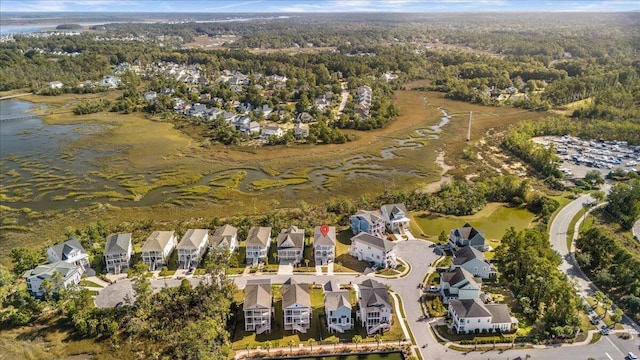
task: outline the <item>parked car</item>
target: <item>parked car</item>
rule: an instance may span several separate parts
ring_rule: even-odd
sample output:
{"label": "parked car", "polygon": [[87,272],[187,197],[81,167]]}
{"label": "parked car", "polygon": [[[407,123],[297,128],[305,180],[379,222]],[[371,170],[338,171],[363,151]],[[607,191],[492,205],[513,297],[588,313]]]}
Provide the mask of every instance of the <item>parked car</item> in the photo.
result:
{"label": "parked car", "polygon": [[429,286],[429,289],[427,289],[431,292],[438,292],[440,290],[439,287],[433,286]]}
{"label": "parked car", "polygon": [[634,353],[630,352],[629,352],[626,357],[626,359],[631,360],[638,360],[638,358]]}
{"label": "parked car", "polygon": [[607,328],[602,328],[600,331],[601,334],[604,335],[610,335],[610,330]]}

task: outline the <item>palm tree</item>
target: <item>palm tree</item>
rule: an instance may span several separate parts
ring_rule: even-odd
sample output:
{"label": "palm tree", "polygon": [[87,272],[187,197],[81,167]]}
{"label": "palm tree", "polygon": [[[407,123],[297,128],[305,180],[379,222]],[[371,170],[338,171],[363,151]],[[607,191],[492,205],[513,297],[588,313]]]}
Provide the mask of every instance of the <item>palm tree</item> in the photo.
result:
{"label": "palm tree", "polygon": [[308,343],[310,347],[311,351],[313,351],[313,346],[317,343],[315,339],[314,338],[310,338],[308,341]]}
{"label": "palm tree", "polygon": [[287,344],[290,348],[290,353],[292,353],[292,349],[295,344],[295,341],[293,340],[289,340]]}
{"label": "palm tree", "polygon": [[382,340],[382,335],[378,334],[377,333],[374,337],[376,342],[377,342],[377,348],[379,348]]}
{"label": "palm tree", "polygon": [[356,335],[352,338],[352,342],[356,345],[356,351],[358,347],[358,344],[362,342],[362,336],[358,335]]}
{"label": "palm tree", "polygon": [[304,259],[305,264],[307,269],[308,269],[308,265],[310,261],[309,259]]}
{"label": "palm tree", "polygon": [[271,342],[269,341],[267,341],[264,345],[264,347],[267,351],[268,355],[269,354],[271,346]]}
{"label": "palm tree", "polygon": [[334,344],[334,350],[335,352],[336,348],[337,345],[340,341],[338,337],[332,337],[330,341],[330,342]]}

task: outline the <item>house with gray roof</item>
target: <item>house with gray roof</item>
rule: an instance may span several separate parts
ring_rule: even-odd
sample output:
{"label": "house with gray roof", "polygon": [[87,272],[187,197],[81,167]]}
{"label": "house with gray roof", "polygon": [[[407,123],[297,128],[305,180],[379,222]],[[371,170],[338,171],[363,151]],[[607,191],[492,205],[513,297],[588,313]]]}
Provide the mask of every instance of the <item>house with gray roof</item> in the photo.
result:
{"label": "house with gray roof", "polygon": [[178,266],[182,269],[188,269],[192,267],[196,267],[204,254],[208,245],[209,239],[208,229],[188,229],[177,246],[178,254]]}
{"label": "house with gray roof", "polygon": [[302,123],[296,123],[295,127],[294,128],[294,138],[298,140],[304,139],[305,138],[309,136],[309,125]]}
{"label": "house with gray roof", "polygon": [[481,287],[481,278],[476,278],[469,272],[463,268],[458,267],[450,271],[441,273],[440,278],[440,289],[443,303],[448,304],[453,299],[475,299],[480,297]]}
{"label": "house with gray roof", "polygon": [[112,234],[107,237],[105,248],[103,255],[105,261],[106,269],[108,273],[118,274],[127,270],[130,265],[131,258],[134,253],[132,244],[131,233],[122,233],[120,234]]}
{"label": "house with gray roof", "polygon": [[89,256],[78,239],[71,239],[64,242],[52,246],[47,249],[47,258],[50,264],[61,261],[71,264],[77,265],[80,269],[81,274],[85,272],[87,268],[90,268]]}
{"label": "house with gray roof", "polygon": [[270,279],[262,279],[260,280],[248,280],[244,290],[244,300],[243,307],[245,326],[245,331],[254,331],[258,334],[271,331],[271,321],[273,312],[272,303],[272,292]]}
{"label": "house with gray roof", "polygon": [[497,275],[497,270],[486,258],[482,252],[471,246],[467,246],[461,248],[453,253],[453,258],[451,268],[450,270],[460,267],[470,272],[473,276],[485,279],[495,278]]}
{"label": "house with gray roof", "polygon": [[471,246],[481,251],[485,251],[489,249],[488,248],[484,234],[476,229],[468,223],[465,223],[463,227],[454,229],[450,231],[449,241],[451,249],[456,249],[467,246]]}
{"label": "house with gray roof", "polygon": [[256,265],[260,262],[264,262],[267,258],[270,246],[271,246],[271,227],[253,227],[249,230],[246,242],[246,263]]}
{"label": "house with gray roof", "polygon": [[386,268],[388,267],[395,268],[397,264],[396,253],[396,244],[392,241],[373,236],[367,233],[362,232],[351,238],[351,245],[349,251],[350,255],[357,258],[360,261],[372,262],[377,268]]}
{"label": "house with gray roof", "polygon": [[311,325],[312,313],[309,284],[304,283],[300,284],[290,278],[282,285],[282,304],[284,329],[300,333],[306,333]]}
{"label": "house with gray roof", "polygon": [[154,231],[148,238],[143,245],[141,249],[141,255],[143,263],[147,264],[150,271],[154,271],[166,265],[169,257],[171,253],[176,247],[177,240],[174,231]]}
{"label": "house with gray roof", "polygon": [[291,225],[288,229],[283,229],[277,238],[277,250],[279,263],[288,262],[295,264],[302,263],[305,243],[305,237],[304,230],[299,229],[295,226]]}
{"label": "house with gray roof", "polygon": [[364,232],[381,238],[385,237],[385,221],[380,211],[360,210],[350,217],[351,229],[354,235]]}
{"label": "house with gray roof", "polygon": [[385,285],[371,279],[367,279],[357,286],[357,291],[359,310],[357,313],[358,320],[361,322],[361,326],[367,328],[367,335],[372,335],[378,332],[383,332],[389,330],[392,324],[392,317],[393,311],[389,293]]}
{"label": "house with gray roof", "polygon": [[386,225],[386,227],[390,232],[395,233],[402,234],[409,231],[409,226],[410,220],[408,216],[408,212],[404,204],[389,204],[381,206],[381,213]]}
{"label": "house with gray roof", "polygon": [[239,231],[234,227],[228,224],[223,225],[225,226],[220,227],[216,230],[211,238],[210,243],[210,248],[223,248],[227,249],[231,252],[236,251],[238,248],[237,232]]}
{"label": "house with gray roof", "polygon": [[343,333],[353,328],[352,304],[350,303],[349,290],[346,289],[342,290],[338,284],[334,282],[327,282],[324,286],[324,300],[325,312],[327,323],[327,328],[330,333],[338,332],[339,333]]}
{"label": "house with gray roof", "polygon": [[505,304],[484,304],[478,299],[452,299],[449,304],[448,311],[453,321],[453,327],[458,334],[470,333],[501,332],[508,332],[514,330],[518,323],[517,319],[510,314],[508,308]]}
{"label": "house with gray roof", "polygon": [[[60,288],[66,288],[69,286],[79,284],[82,275],[79,266],[72,263],[68,263],[64,261],[60,261],[44,265],[39,265],[35,268],[27,271],[23,274],[23,277],[26,281],[27,285],[27,289],[31,295],[41,298],[46,294],[41,284],[46,280],[52,282],[53,288],[53,292],[57,293]],[[59,276],[56,280],[55,273],[59,273]]]}
{"label": "house with gray roof", "polygon": [[326,265],[331,262],[335,261],[335,249],[337,240],[336,237],[336,229],[333,225],[328,227],[328,231],[326,236],[322,233],[320,225],[314,228],[314,239],[313,243],[314,253],[314,258],[317,265]]}

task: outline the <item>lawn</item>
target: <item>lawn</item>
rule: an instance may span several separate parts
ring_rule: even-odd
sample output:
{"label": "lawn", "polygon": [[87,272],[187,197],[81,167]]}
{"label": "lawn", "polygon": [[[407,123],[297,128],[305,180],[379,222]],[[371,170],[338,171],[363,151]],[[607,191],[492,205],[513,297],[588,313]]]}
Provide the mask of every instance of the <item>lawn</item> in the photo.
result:
{"label": "lawn", "polygon": [[513,227],[517,230],[521,230],[529,227],[531,223],[535,218],[535,215],[524,208],[520,207],[511,207],[501,203],[490,203],[476,214],[467,216],[447,216],[423,212],[418,212],[410,214],[412,221],[416,223],[424,234],[428,236],[430,241],[437,241],[439,234],[444,231],[448,235],[450,230],[463,226],[467,222],[485,234],[491,246],[495,248],[508,228]]}
{"label": "lawn", "polygon": [[336,252],[336,258],[334,262],[334,272],[357,272],[362,273],[368,267],[368,263],[360,261],[348,254],[351,243],[351,237],[353,237],[352,231],[348,228],[337,233]]}
{"label": "lawn", "polygon": [[83,286],[91,287],[102,288],[103,286],[91,281],[87,280],[81,280],[80,285]]}

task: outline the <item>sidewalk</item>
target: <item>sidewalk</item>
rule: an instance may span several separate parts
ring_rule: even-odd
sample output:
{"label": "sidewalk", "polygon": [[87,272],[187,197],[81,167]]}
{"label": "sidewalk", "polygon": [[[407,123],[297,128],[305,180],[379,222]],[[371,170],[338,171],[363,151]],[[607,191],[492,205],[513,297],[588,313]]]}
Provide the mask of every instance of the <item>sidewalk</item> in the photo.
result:
{"label": "sidewalk", "polygon": [[[297,344],[293,347],[283,346],[276,348],[270,348],[269,350],[262,348],[236,351],[234,359],[240,359],[261,356],[279,358],[283,356],[291,356],[303,351],[306,356],[312,347],[315,354],[331,356],[336,355],[346,355],[369,354],[378,350],[384,351],[386,347],[392,347],[399,351],[406,345],[411,345],[410,341],[386,341],[379,344],[375,342],[370,342],[357,344],[353,343],[339,344],[321,344],[311,346],[303,343]],[[358,351],[344,351],[347,349],[353,349]],[[386,349],[389,352],[394,350]]]}

